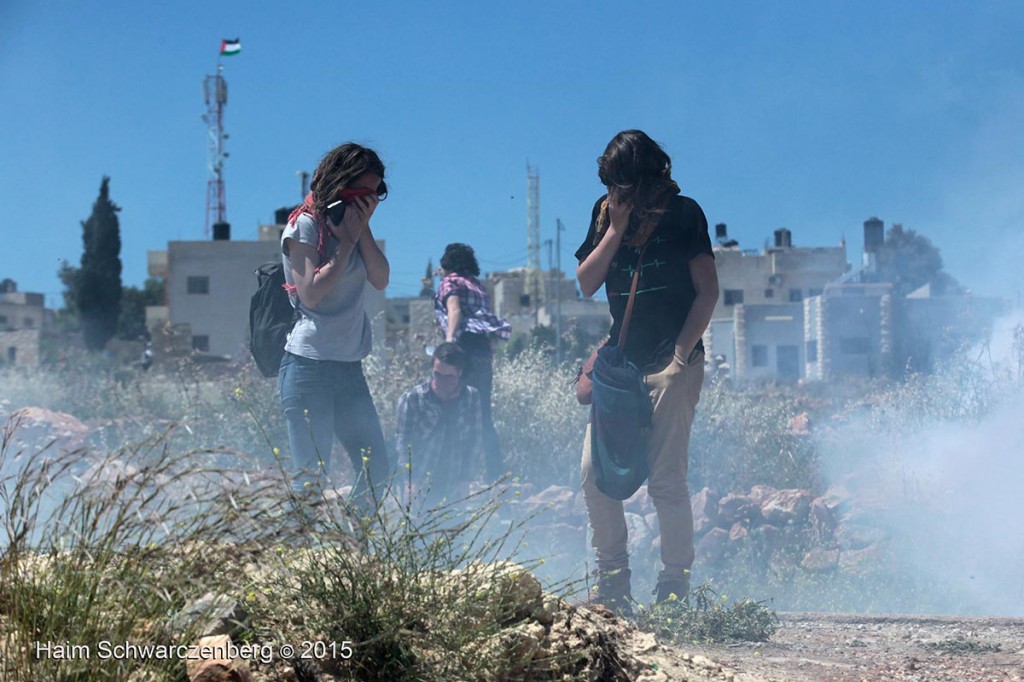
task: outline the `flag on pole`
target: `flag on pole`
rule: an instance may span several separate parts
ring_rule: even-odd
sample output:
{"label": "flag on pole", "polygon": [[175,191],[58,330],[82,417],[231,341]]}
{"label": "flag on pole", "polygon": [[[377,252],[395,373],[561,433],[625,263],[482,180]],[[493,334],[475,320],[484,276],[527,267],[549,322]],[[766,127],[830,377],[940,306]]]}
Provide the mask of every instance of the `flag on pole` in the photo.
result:
{"label": "flag on pole", "polygon": [[220,55],[223,56],[228,56],[237,54],[241,51],[240,39],[236,38],[237,39],[223,39],[221,44]]}

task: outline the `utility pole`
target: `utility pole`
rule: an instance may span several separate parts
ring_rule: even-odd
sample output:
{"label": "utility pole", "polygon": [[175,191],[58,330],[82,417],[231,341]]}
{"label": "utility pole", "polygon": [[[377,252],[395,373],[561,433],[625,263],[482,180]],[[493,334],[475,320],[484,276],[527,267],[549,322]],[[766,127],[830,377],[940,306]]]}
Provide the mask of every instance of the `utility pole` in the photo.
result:
{"label": "utility pole", "polygon": [[551,279],[554,267],[552,256],[553,239],[547,239],[543,242],[547,249],[547,267],[546,274],[544,278],[545,282],[545,292],[546,294],[544,302],[546,305],[551,296],[551,288],[552,284]]}
{"label": "utility pole", "polygon": [[539,196],[539,172],[527,163],[528,249],[528,258],[525,282],[535,320],[537,311],[544,296],[544,284],[540,269],[540,219]]}

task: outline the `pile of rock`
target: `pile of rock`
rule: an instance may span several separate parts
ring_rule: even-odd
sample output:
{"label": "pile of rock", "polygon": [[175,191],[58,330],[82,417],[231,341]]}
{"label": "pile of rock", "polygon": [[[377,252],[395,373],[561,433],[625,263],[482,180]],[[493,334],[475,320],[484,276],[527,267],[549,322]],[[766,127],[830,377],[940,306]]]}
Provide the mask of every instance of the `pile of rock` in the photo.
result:
{"label": "pile of rock", "polygon": [[[854,568],[877,557],[880,549],[889,538],[880,517],[885,503],[873,496],[853,479],[830,486],[823,495],[816,496],[804,489],[779,489],[764,485],[753,486],[749,491],[720,494],[706,487],[691,496],[698,566],[712,573],[744,548],[767,564],[780,552],[786,551],[786,561],[798,560],[803,569],[813,571]],[[510,509],[516,519],[532,518],[528,539],[531,547],[576,548],[586,552],[587,518],[582,492],[563,486],[552,486],[534,494],[525,486]],[[661,550],[656,510],[644,486],[624,504],[631,555],[637,563],[656,562]]]}

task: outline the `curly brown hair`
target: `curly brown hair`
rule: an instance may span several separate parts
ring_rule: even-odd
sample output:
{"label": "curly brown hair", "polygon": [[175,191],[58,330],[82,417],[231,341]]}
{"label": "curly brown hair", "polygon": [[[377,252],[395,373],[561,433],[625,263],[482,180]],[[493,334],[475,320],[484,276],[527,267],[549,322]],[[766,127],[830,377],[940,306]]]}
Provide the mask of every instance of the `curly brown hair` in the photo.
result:
{"label": "curly brown hair", "polygon": [[[633,204],[626,239],[627,244],[639,245],[645,242],[666,209],[668,197],[678,194],[680,189],[671,176],[671,159],[661,147],[642,130],[626,130],[617,134],[608,144],[602,156],[598,158],[598,177],[607,188],[610,196],[620,202]],[[600,239],[610,222],[605,203],[602,207],[598,223],[597,239]]]}
{"label": "curly brown hair", "polygon": [[480,273],[479,265],[472,247],[462,243],[450,243],[446,247],[439,264],[446,272],[453,272],[459,275],[477,277]]}
{"label": "curly brown hair", "polygon": [[385,176],[385,166],[375,151],[352,142],[347,142],[336,147],[323,156],[313,174],[310,187],[317,216],[325,214],[327,206],[338,198],[339,191],[346,188],[353,181],[364,173],[372,173],[381,177],[381,182],[377,189],[378,198],[382,200],[387,196],[387,187],[383,180]]}

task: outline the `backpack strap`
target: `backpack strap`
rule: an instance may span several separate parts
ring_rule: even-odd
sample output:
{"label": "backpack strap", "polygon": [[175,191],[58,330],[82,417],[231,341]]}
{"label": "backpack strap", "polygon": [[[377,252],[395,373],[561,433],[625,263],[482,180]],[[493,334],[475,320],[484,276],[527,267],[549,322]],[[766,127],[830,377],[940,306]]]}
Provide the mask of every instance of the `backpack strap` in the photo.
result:
{"label": "backpack strap", "polygon": [[625,352],[625,345],[628,333],[628,329],[634,305],[639,276],[642,268],[642,260],[647,244],[645,243],[640,252],[634,274],[632,279],[630,291],[620,331],[618,342],[618,348]]}

